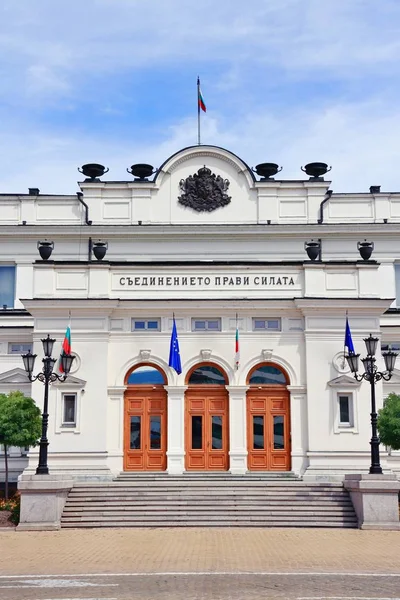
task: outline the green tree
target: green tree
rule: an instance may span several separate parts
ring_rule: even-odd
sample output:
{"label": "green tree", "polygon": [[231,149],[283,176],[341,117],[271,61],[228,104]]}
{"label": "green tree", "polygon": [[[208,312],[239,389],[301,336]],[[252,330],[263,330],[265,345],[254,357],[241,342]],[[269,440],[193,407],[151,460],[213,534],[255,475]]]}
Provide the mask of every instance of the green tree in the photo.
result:
{"label": "green tree", "polygon": [[5,498],[8,499],[8,462],[7,451],[10,446],[19,447],[31,447],[37,444],[41,434],[41,413],[39,409],[32,398],[25,396],[21,391],[14,391],[7,394],[0,394],[0,444],[4,445],[5,465]]}
{"label": "green tree", "polygon": [[400,450],[400,396],[394,393],[390,393],[384,401],[384,407],[378,411],[378,421],[377,425],[381,441],[384,445],[389,446],[395,450]]}

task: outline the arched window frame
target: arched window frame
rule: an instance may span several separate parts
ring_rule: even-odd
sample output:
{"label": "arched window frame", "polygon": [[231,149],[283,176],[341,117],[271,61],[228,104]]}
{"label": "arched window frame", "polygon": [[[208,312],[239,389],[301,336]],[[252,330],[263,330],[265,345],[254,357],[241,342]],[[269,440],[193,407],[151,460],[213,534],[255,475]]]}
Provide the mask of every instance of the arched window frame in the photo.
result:
{"label": "arched window frame", "polygon": [[[143,362],[133,366],[126,374],[124,384],[130,386],[136,386],[140,385],[145,386],[153,386],[158,385],[162,386],[167,385],[168,381],[167,377],[165,373],[159,366],[152,363]],[[155,370],[159,372],[163,379],[163,383],[129,383],[129,376],[136,371],[142,367],[150,367]]]}
{"label": "arched window frame", "polygon": [[[268,385],[277,386],[286,386],[290,384],[290,380],[286,370],[279,365],[275,363],[269,362],[262,362],[254,366],[249,372],[247,378],[247,385],[256,386]],[[285,379],[285,383],[271,383],[265,384],[255,383],[251,383],[251,379],[254,373],[263,367],[273,367],[281,372]]]}
{"label": "arched window frame", "polygon": [[[229,380],[227,375],[224,369],[219,365],[215,363],[211,362],[201,362],[203,363],[198,363],[191,368],[187,374],[185,380],[186,385],[194,386],[199,385],[209,386],[214,385],[221,387],[225,386],[229,384]],[[204,384],[190,383],[190,379],[194,372],[200,368],[205,367],[206,366],[213,367],[218,370],[224,379],[224,384]]]}

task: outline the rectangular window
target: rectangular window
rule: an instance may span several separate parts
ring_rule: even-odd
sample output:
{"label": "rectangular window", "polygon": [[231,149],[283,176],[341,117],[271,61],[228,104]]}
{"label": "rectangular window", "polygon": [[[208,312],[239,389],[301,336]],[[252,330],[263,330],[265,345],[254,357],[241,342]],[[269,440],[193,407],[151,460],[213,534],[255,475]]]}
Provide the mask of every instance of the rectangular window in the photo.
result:
{"label": "rectangular window", "polygon": [[28,342],[24,343],[15,343],[13,342],[8,344],[8,354],[25,354],[29,352],[32,352],[32,343]]}
{"label": "rectangular window", "polygon": [[76,401],[77,399],[76,394],[63,394],[63,419],[62,424],[68,426],[76,426]]}
{"label": "rectangular window", "polygon": [[264,416],[253,416],[253,449],[264,449]]}
{"label": "rectangular window", "polygon": [[197,416],[193,415],[191,419],[192,438],[191,440],[192,444],[191,445],[192,449],[202,449],[203,445],[202,426],[202,416]]}
{"label": "rectangular window", "polygon": [[141,448],[141,416],[130,416],[130,450],[137,449]]}
{"label": "rectangular window", "polygon": [[205,319],[200,319],[192,318],[192,331],[221,331],[221,318]]}
{"label": "rectangular window", "polygon": [[0,308],[14,308],[15,286],[15,266],[0,266]]}
{"label": "rectangular window", "polygon": [[338,394],[338,403],[339,423],[339,427],[354,427],[353,406],[353,401],[352,394]]}
{"label": "rectangular window", "polygon": [[273,416],[273,429],[274,445],[274,449],[284,449],[284,416]]}
{"label": "rectangular window", "polygon": [[149,330],[154,331],[161,331],[160,322],[160,318],[150,319],[138,319],[132,318],[132,322],[131,331],[145,331]]}
{"label": "rectangular window", "polygon": [[257,317],[252,319],[253,331],[265,331],[263,330],[280,331],[281,329],[281,319],[271,319],[257,318]]}
{"label": "rectangular window", "polygon": [[395,352],[400,352],[400,342],[396,342],[386,343],[382,342],[381,347],[381,351],[387,351],[391,350]]}
{"label": "rectangular window", "polygon": [[161,449],[161,416],[151,415],[150,420],[150,449],[154,449],[158,450]]}
{"label": "rectangular window", "polygon": [[213,415],[212,418],[212,449],[222,449],[223,440],[222,439],[222,416],[217,416]]}

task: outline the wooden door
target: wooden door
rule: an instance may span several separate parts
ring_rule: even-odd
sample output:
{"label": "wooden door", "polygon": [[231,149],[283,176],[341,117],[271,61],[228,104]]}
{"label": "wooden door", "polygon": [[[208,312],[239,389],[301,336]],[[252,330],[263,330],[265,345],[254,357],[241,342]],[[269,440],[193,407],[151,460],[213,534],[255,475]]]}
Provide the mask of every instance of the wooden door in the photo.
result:
{"label": "wooden door", "polygon": [[166,469],[167,427],[167,393],[162,387],[144,386],[138,386],[133,389],[129,389],[125,392],[124,457],[124,470],[154,470],[161,471]]}
{"label": "wooden door", "polygon": [[189,388],[186,392],[185,402],[186,406],[185,432],[186,448],[186,470],[229,470],[229,459],[228,452],[229,448],[228,399],[228,393],[224,387],[201,386],[201,389]]}
{"label": "wooden door", "polygon": [[290,435],[289,394],[286,389],[275,386],[265,387],[258,389],[249,389],[247,393],[247,429],[248,451],[248,470],[283,471],[291,470],[290,452]]}

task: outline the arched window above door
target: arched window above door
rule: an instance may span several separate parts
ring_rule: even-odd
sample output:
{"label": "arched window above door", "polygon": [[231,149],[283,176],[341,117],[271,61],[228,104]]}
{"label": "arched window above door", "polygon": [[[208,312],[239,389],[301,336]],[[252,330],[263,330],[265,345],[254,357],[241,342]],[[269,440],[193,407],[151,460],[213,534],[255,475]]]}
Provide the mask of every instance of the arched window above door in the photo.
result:
{"label": "arched window above door", "polygon": [[167,383],[165,375],[156,367],[151,365],[141,365],[133,370],[129,375],[127,381],[127,385],[163,385]]}
{"label": "arched window above door", "polygon": [[188,382],[189,385],[199,385],[206,384],[226,386],[226,377],[223,371],[217,367],[212,365],[200,365],[192,371],[189,377]]}
{"label": "arched window above door", "polygon": [[262,385],[281,384],[285,385],[288,383],[287,378],[283,371],[277,367],[272,365],[262,365],[255,368],[250,374],[248,382],[251,385]]}

